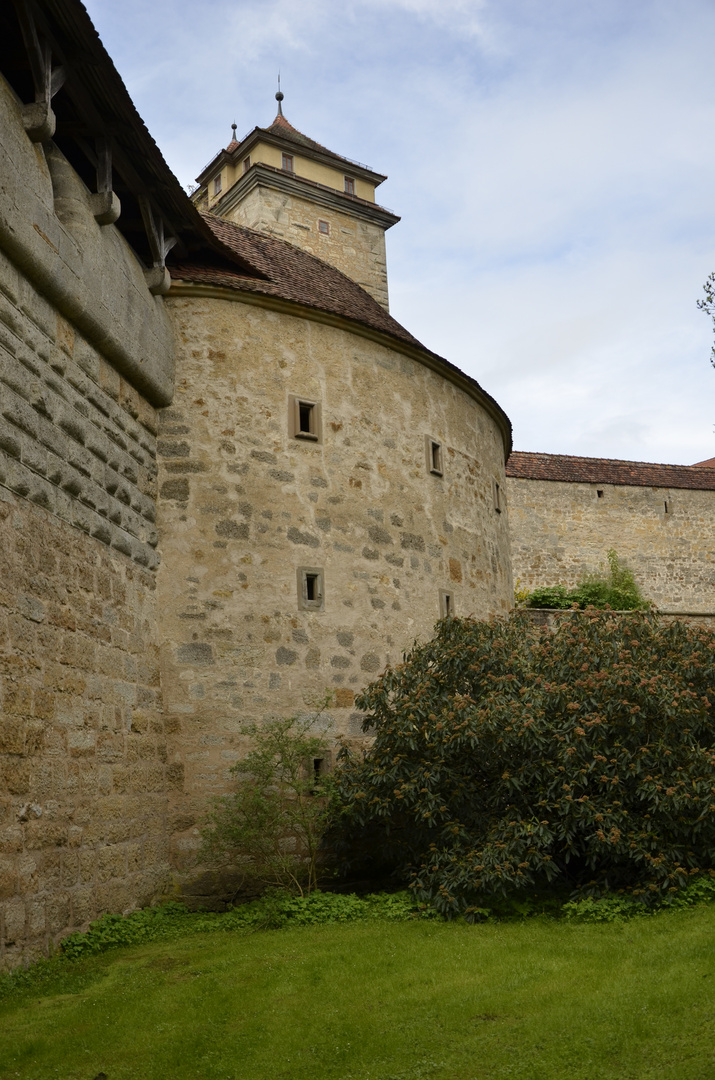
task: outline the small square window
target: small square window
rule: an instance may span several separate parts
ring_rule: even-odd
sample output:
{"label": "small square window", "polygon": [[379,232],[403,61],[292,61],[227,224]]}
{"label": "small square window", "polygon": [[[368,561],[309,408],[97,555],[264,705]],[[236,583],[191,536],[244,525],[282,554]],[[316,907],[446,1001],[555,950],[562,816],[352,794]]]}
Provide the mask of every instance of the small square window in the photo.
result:
{"label": "small square window", "polygon": [[321,415],[320,404],[316,401],[292,395],[289,400],[289,430],[291,437],[316,442],[321,441]]}
{"label": "small square window", "polygon": [[451,591],[441,590],[439,596],[439,602],[440,618],[443,619],[453,617],[455,614],[455,610],[454,595]]}
{"label": "small square window", "polygon": [[294,172],[294,160],[293,155],[282,153],[282,170],[292,173]]}
{"label": "small square window", "polygon": [[297,572],[298,605],[300,610],[311,610],[316,611],[324,609],[324,577],[322,568],[310,567],[298,567]]}
{"label": "small square window", "polygon": [[344,180],[344,189],[347,194],[354,196],[355,194],[355,179],[345,175]]}
{"label": "small square window", "polygon": [[426,458],[427,468],[430,473],[437,476],[443,476],[443,465],[442,444],[438,441],[433,439],[429,436],[426,436]]}
{"label": "small square window", "polygon": [[244,159],[243,164],[243,173],[245,173],[250,169],[251,165],[251,160],[250,155]]}
{"label": "small square window", "polygon": [[318,220],[318,227],[319,233],[325,235],[329,235],[330,231],[330,226],[328,221],[322,220]]}
{"label": "small square window", "polygon": [[218,195],[222,189],[222,175],[219,173],[214,179],[214,195]]}
{"label": "small square window", "polygon": [[494,484],[494,508],[496,513],[502,513],[502,495],[501,488],[499,483],[495,481]]}
{"label": "small square window", "polygon": [[601,489],[597,489],[596,494],[597,494],[597,498],[601,499],[604,495],[604,491]]}

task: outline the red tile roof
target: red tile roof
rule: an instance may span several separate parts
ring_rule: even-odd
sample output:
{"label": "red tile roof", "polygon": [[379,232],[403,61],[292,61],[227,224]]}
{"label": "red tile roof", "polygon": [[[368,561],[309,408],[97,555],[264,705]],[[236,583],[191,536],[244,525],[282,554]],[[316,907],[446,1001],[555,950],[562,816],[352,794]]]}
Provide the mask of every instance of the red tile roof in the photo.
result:
{"label": "red tile roof", "polygon": [[240,267],[211,265],[210,261],[174,263],[170,267],[172,277],[274,296],[312,307],[360,322],[420,348],[425,348],[403,327],[364,289],[337,269],[288,242],[238,225],[210,214],[204,214],[204,219],[218,239],[228,249],[256,271],[256,277],[242,273]]}
{"label": "red tile roof", "polygon": [[458,375],[460,379],[476,388],[498,417],[508,448],[511,443],[511,426],[508,418],[496,401],[473,379],[446,360],[427,349],[399,323],[362,287],[335,268],[288,242],[205,213],[203,218],[228,255],[233,255],[239,265],[232,265],[228,258],[223,263],[208,256],[195,261],[168,261],[172,280],[211,285],[279,298],[350,320],[402,342],[423,353],[441,367]]}
{"label": "red tile roof", "polygon": [[676,489],[715,490],[715,467],[675,465],[538,453],[519,452],[513,451],[508,459],[506,467],[506,475],[513,478],[578,483],[598,483],[627,486],[645,486]]}
{"label": "red tile roof", "polygon": [[715,468],[715,457],[708,459],[695,463],[692,467],[702,468],[701,467]]}

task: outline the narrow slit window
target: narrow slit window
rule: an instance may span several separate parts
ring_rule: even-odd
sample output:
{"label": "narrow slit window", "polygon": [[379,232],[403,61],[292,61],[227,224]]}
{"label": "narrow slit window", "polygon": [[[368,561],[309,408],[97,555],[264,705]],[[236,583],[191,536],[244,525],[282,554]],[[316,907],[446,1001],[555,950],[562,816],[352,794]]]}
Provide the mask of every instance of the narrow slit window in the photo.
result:
{"label": "narrow slit window", "polygon": [[282,169],[287,172],[294,173],[294,160],[293,155],[282,153]]}
{"label": "narrow slit window", "polygon": [[329,222],[322,219],[318,221],[318,225],[319,233],[325,235],[329,235],[330,231],[330,227]]}
{"label": "narrow slit window", "polygon": [[245,173],[250,169],[251,165],[251,160],[250,155],[244,159],[243,164],[243,173]]}
{"label": "narrow slit window", "polygon": [[355,194],[355,182],[354,178],[345,175],[344,180],[344,189],[347,194],[354,196]]}
{"label": "narrow slit window", "polygon": [[667,499],[664,503],[664,513],[669,515],[670,511],[670,507],[668,502]]}
{"label": "narrow slit window", "polygon": [[291,396],[289,410],[289,421],[290,435],[295,438],[308,441],[319,442],[321,434],[320,407],[318,402],[295,396]]}
{"label": "narrow slit window", "polygon": [[325,757],[308,759],[305,763],[306,779],[311,779],[314,786],[311,788],[311,794],[316,795],[324,794],[324,790],[322,786],[321,781],[331,772],[332,759],[330,753]]}
{"label": "narrow slit window", "polygon": [[313,416],[315,405],[311,403],[303,402],[299,402],[298,408],[299,414],[299,433],[302,435],[314,435],[314,420]]}
{"label": "narrow slit window", "polygon": [[425,440],[427,470],[432,474],[441,477],[443,474],[443,460],[442,443],[426,435]]}
{"label": "narrow slit window", "polygon": [[314,567],[302,568],[297,569],[297,582],[299,609],[313,611],[323,610],[324,600],[323,569]]}
{"label": "narrow slit window", "polygon": [[499,483],[495,481],[494,486],[494,508],[496,513],[502,513],[502,498],[501,489]]}
{"label": "narrow slit window", "polygon": [[444,619],[452,617],[455,615],[455,608],[454,595],[451,591],[441,590],[439,596],[440,618]]}
{"label": "narrow slit window", "polygon": [[317,574],[313,574],[307,573],[305,581],[305,597],[308,602],[313,602],[317,599],[319,592],[319,579]]}

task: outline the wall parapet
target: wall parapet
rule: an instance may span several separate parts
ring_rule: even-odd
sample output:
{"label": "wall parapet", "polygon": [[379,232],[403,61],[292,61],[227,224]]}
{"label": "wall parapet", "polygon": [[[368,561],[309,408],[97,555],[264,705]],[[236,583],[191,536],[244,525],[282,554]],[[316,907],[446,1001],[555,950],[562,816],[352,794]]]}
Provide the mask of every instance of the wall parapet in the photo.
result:
{"label": "wall parapet", "polygon": [[[525,612],[537,626],[554,631],[559,618],[585,614],[584,609],[578,609],[524,608],[519,610]],[[715,629],[715,611],[690,611],[655,610],[651,613],[669,622],[675,620]],[[610,614],[622,617],[642,614],[642,612],[630,610],[613,610]]]}

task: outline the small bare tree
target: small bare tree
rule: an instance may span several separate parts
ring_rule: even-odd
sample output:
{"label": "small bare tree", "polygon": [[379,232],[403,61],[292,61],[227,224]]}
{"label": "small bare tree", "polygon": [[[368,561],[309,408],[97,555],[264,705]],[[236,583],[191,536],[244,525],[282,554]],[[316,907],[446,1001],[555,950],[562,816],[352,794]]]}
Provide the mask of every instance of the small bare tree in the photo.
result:
{"label": "small bare tree", "polygon": [[241,870],[245,886],[286,888],[303,895],[317,887],[318,864],[321,840],[327,825],[330,807],[330,779],[322,769],[329,751],[326,734],[316,730],[320,716],[330,699],[322,702],[317,714],[305,717],[282,718],[245,726],[240,730],[253,741],[253,749],[230,770],[237,784],[231,794],[215,800],[202,833],[202,857],[216,864]]}

